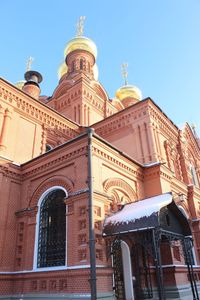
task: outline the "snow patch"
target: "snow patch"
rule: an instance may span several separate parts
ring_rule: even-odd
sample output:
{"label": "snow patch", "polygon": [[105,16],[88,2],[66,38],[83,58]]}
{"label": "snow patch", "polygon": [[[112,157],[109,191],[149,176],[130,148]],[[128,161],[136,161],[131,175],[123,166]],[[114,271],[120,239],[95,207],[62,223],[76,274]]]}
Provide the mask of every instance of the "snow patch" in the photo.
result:
{"label": "snow patch", "polygon": [[104,227],[109,224],[117,224],[126,222],[127,224],[130,222],[143,217],[147,217],[151,216],[151,215],[159,212],[161,208],[166,206],[172,202],[172,194],[170,193],[167,193],[149,198],[132,203],[126,204],[121,211],[120,211],[116,213],[112,216],[106,218],[105,220]]}

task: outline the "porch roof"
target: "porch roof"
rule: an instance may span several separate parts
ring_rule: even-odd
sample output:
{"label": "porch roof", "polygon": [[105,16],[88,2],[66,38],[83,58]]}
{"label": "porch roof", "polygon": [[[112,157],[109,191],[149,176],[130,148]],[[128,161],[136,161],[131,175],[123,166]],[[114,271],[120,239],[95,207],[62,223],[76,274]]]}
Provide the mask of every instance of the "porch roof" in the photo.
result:
{"label": "porch roof", "polygon": [[129,232],[133,231],[142,230],[153,228],[159,226],[159,213],[162,208],[168,205],[173,201],[172,197],[172,193],[168,192],[168,193],[163,194],[135,202],[127,204],[123,207],[121,211],[118,212],[113,215],[106,218],[104,222],[103,236],[120,234]]}

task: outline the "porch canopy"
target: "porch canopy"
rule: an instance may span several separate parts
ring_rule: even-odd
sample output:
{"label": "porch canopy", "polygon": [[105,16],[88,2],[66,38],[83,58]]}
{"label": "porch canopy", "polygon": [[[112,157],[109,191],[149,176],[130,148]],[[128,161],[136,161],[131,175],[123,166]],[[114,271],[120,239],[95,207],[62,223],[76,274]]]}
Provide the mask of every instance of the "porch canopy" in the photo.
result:
{"label": "porch canopy", "polygon": [[[145,257],[140,261],[143,261],[145,270],[148,263],[147,259],[149,252],[152,255],[155,266],[159,299],[162,300],[168,299],[165,294],[161,256],[160,250],[161,242],[169,241],[170,247],[174,241],[181,241],[183,253],[189,276],[193,298],[193,300],[198,300],[199,298],[194,274],[193,267],[193,256],[192,251],[193,245],[190,227],[187,218],[178,207],[174,201],[171,193],[165,193],[160,195],[131,203],[126,204],[121,210],[105,219],[103,229],[103,235],[111,244],[114,259],[117,254],[119,249],[118,245],[121,245],[121,241],[127,238],[132,241],[133,244],[132,251],[138,250]],[[153,297],[152,287],[147,284],[142,291],[141,288],[141,284],[145,282],[147,283],[151,282],[151,274],[145,271],[143,275],[140,271],[136,274],[136,280],[140,283],[138,293],[140,299],[144,299],[143,294],[146,290],[145,299]],[[140,270],[141,266],[136,266],[136,270]],[[116,287],[116,295],[118,295],[118,287]],[[116,267],[114,274],[118,272]],[[114,263],[114,267],[119,265]],[[146,277],[141,279],[141,276],[145,276]],[[140,255],[138,251],[136,256]],[[116,299],[125,299],[119,297]],[[120,278],[117,274],[116,278]],[[135,262],[137,265],[137,260]]]}
{"label": "porch canopy", "polygon": [[137,231],[141,231],[158,228],[168,231],[184,235],[185,236],[191,236],[191,231],[186,217],[178,207],[173,200],[172,193],[168,192],[163,194],[135,202],[126,204],[121,210],[111,216],[107,217],[104,222],[103,233],[104,237],[108,236],[115,235]]}

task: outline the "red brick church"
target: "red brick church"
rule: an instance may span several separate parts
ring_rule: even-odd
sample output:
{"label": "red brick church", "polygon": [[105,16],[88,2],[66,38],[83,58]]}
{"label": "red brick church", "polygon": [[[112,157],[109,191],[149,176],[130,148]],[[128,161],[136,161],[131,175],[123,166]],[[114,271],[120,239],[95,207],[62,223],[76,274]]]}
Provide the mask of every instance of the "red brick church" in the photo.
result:
{"label": "red brick church", "polygon": [[64,51],[64,60],[59,69],[59,81],[51,96],[41,96],[40,84],[42,77],[39,72],[31,70],[29,66],[25,75],[25,81],[14,85],[2,78],[0,80],[0,299],[115,299],[119,300],[160,299],[199,299],[200,261],[200,142],[194,128],[187,123],[181,128],[177,127],[151,98],[142,98],[141,92],[136,86],[126,84],[117,90],[115,98],[110,99],[105,89],[98,80],[97,49],[94,42],[83,35],[82,17],[79,23],[76,37],[68,42]]}

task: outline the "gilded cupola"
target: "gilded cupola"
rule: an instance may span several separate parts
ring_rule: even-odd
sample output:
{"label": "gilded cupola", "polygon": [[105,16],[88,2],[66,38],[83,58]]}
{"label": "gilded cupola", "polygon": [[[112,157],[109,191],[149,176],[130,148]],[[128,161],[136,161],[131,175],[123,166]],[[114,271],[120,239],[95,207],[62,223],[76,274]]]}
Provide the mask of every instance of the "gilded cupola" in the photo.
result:
{"label": "gilded cupola", "polygon": [[142,98],[142,94],[141,90],[137,87],[133,85],[129,85],[127,81],[128,71],[127,73],[127,68],[128,64],[123,64],[122,67],[122,74],[125,80],[125,84],[117,90],[115,94],[116,98],[122,102],[125,108],[141,100]]}
{"label": "gilded cupola", "polygon": [[70,74],[79,72],[83,72],[88,75],[91,79],[98,80],[98,69],[96,64],[97,52],[97,48],[95,44],[92,40],[87,37],[83,36],[84,23],[85,17],[81,16],[77,24],[77,31],[76,36],[68,42],[64,50],[64,61],[59,67],[58,72],[58,76],[60,80],[65,74]]}

